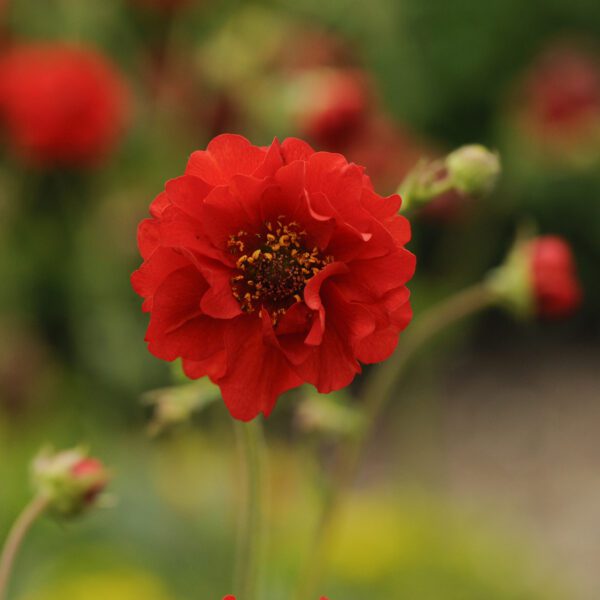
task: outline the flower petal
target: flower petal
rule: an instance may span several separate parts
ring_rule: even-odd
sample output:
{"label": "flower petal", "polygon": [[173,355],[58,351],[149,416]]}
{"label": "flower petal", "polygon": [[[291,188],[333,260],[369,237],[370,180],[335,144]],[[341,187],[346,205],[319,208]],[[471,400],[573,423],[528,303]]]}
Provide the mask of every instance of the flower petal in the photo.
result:
{"label": "flower petal", "polygon": [[301,384],[302,380],[290,367],[280,351],[265,341],[262,331],[263,326],[262,319],[254,315],[243,315],[230,322],[225,338],[225,344],[227,355],[227,374],[218,381],[225,402],[231,414],[235,418],[247,421],[262,413],[268,416],[273,408],[277,398],[281,393]]}

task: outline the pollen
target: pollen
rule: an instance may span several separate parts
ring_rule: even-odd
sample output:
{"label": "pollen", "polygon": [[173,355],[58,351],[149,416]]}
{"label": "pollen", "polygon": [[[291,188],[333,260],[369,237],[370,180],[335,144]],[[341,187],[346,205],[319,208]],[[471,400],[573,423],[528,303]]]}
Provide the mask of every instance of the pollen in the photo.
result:
{"label": "pollen", "polygon": [[303,301],[303,291],[308,281],[334,259],[330,256],[324,256],[318,247],[308,243],[307,234],[296,222],[284,223],[284,216],[279,216],[275,222],[264,222],[264,232],[250,236],[247,232],[241,231],[229,237],[228,246],[231,252],[236,258],[236,269],[231,279],[232,292],[244,312],[251,313],[265,308],[271,315],[275,325],[291,306]]}

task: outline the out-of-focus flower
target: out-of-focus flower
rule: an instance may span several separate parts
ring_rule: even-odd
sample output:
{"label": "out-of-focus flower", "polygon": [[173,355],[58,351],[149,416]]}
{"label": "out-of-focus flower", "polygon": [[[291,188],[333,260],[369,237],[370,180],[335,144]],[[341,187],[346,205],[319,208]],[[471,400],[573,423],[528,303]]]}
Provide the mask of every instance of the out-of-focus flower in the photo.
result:
{"label": "out-of-focus flower", "polygon": [[128,113],[128,92],[124,81],[115,68],[100,54],[92,50],[60,44],[41,43],[15,46],[0,58],[0,121],[10,146],[27,161],[44,167],[93,165],[105,158],[113,148],[124,130]]}
{"label": "out-of-focus flower", "polygon": [[289,97],[293,100],[294,106],[293,110],[301,133],[324,150],[343,151],[351,140],[356,136],[367,118],[370,102],[370,94],[365,75],[358,70],[321,68],[302,72],[295,76]]}
{"label": "out-of-focus flower", "polygon": [[582,298],[582,291],[576,272],[576,268],[570,245],[561,236],[548,235],[517,242],[502,266],[491,272],[489,279],[489,287],[499,300],[520,316],[536,315],[547,318],[559,318],[571,315],[580,305]]}
{"label": "out-of-focus flower", "polygon": [[588,167],[600,160],[600,58],[597,53],[585,49],[581,43],[564,42],[553,44],[539,56],[522,80],[516,91],[506,122],[502,124],[503,135],[508,143],[515,147],[509,150],[510,154],[518,154],[520,162],[533,158],[535,162],[555,163],[561,167]]}
{"label": "out-of-focus flower", "polygon": [[76,448],[55,453],[48,450],[42,451],[34,460],[32,466],[33,483],[38,494],[47,498],[49,509],[62,516],[75,516],[94,504],[109,482],[110,476],[103,464],[98,459],[88,456],[82,449]]}
{"label": "out-of-focus flower", "polygon": [[559,46],[550,49],[540,56],[531,71],[525,85],[525,94],[530,121],[540,134],[567,134],[578,129],[582,134],[592,120],[597,125],[600,118],[600,63],[598,59],[578,49]]}
{"label": "out-of-focus flower", "polygon": [[538,315],[551,318],[567,316],[573,313],[580,305],[582,296],[581,288],[577,277],[575,263],[570,245],[563,239],[557,236],[542,236],[532,241],[528,249],[530,255],[534,294]]}
{"label": "out-of-focus flower", "polygon": [[360,364],[383,361],[394,351],[400,333],[412,318],[406,285],[414,271],[415,257],[404,248],[410,237],[409,223],[397,214],[401,199],[396,195],[384,198],[376,194],[362,167],[349,163],[340,155],[316,152],[302,140],[289,139],[266,148],[254,147],[242,136],[224,135],[215,138],[205,151],[193,152],[184,175],[171,181],[150,206],[151,218],[140,223],[138,241],[144,264],[132,277],[133,288],[145,299],[143,309],[152,314],[146,337],[151,353],[167,361],[181,357],[185,373],[192,379],[208,375],[219,387],[232,416],[247,421],[262,413],[269,415],[279,394],[308,381],[325,393],[347,386],[361,369]]}

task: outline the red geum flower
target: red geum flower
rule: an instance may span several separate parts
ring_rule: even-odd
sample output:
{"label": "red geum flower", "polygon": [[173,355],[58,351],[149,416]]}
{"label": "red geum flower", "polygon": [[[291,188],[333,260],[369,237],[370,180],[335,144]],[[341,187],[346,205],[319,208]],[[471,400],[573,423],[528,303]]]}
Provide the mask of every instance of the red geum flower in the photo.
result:
{"label": "red geum flower", "polygon": [[123,79],[106,58],[93,50],[52,43],[42,43],[16,46],[4,54],[0,61],[0,118],[10,144],[16,152],[28,161],[40,166],[85,166],[97,163],[109,153],[123,131],[127,115],[128,93]]}
{"label": "red geum flower", "polygon": [[577,277],[575,264],[570,246],[562,237],[551,235],[537,237],[529,243],[530,265],[534,298],[537,313],[542,317],[555,318],[571,315],[581,303],[582,295],[581,288]]}
{"label": "red geum flower", "polygon": [[361,369],[360,363],[384,361],[395,348],[399,334],[412,317],[406,284],[414,272],[415,257],[403,247],[411,237],[407,219],[397,215],[401,198],[396,195],[384,198],[376,194],[364,170],[338,154],[316,152],[301,140],[291,138],[263,149],[252,145],[243,137],[225,134],[214,139],[205,151],[193,152],[183,176],[169,181],[150,207],[151,217],[139,225],[138,244],[145,263],[131,276],[134,289],[145,298],[143,309],[151,314],[146,340],[153,355],[169,361],[181,357],[186,374],[193,379],[207,375],[220,387],[224,401],[235,418],[250,420],[262,412],[268,416],[280,394],[307,381],[324,393],[347,386]]}

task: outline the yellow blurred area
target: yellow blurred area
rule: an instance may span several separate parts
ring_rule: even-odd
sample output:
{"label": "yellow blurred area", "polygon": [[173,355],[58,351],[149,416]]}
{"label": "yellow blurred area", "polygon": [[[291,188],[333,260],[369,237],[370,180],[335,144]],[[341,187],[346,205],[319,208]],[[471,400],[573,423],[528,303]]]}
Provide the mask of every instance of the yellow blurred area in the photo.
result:
{"label": "yellow blurred area", "polygon": [[168,594],[160,580],[149,573],[138,571],[128,571],[90,574],[77,574],[71,579],[65,579],[49,589],[21,597],[24,600],[174,600],[174,596]]}

